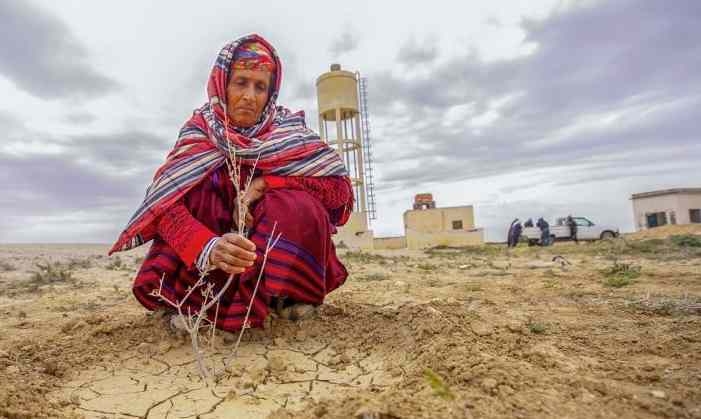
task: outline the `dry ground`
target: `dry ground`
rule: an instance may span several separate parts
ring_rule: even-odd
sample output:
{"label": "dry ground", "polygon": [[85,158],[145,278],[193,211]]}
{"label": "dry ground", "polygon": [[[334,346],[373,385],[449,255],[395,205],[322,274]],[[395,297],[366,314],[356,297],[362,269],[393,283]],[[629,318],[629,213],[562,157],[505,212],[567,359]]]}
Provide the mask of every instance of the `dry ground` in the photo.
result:
{"label": "dry ground", "polygon": [[666,417],[701,418],[701,249],[698,236],[670,239],[663,236],[681,231],[672,229],[656,235],[577,246],[559,243],[548,249],[521,247],[509,253],[501,246],[409,252],[342,253],[351,275],[346,285],[331,295],[313,318],[296,323],[274,318],[266,329],[247,334],[236,362],[224,371],[220,361],[232,344],[230,338],[220,335],[209,360],[222,371],[217,386],[208,388],[198,378],[187,341],[167,333],[162,319],[144,312],[130,294],[130,282],[143,250],[107,258],[104,246],[52,245],[0,245],[0,417],[17,418],[56,417],[120,418],[140,417],[267,418],[376,418],[566,417],[575,418]]}

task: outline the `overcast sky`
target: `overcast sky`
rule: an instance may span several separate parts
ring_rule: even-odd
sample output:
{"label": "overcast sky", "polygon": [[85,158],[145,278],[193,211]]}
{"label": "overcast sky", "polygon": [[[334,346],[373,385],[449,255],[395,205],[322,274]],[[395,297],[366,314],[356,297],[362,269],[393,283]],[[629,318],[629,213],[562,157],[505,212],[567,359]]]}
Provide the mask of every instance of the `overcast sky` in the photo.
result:
{"label": "overcast sky", "polygon": [[418,192],[432,192],[439,206],[475,204],[477,225],[486,228],[488,240],[501,240],[510,219],[573,214],[586,216],[596,222],[633,230],[630,194],[654,189],[701,185],[701,24],[701,2],[695,0],[527,1],[434,1],[423,7],[406,2],[349,2],[330,9],[330,2],[216,2],[128,1],[112,2],[3,0],[0,4],[0,220],[0,242],[113,242],[143,197],[146,185],[174,142],[181,125],[204,100],[206,80],[216,54],[225,42],[251,32],[261,33],[279,50],[285,71],[280,104],[306,111],[309,127],[317,128],[314,80],[334,61],[367,77],[375,161],[378,218],[372,226],[377,236],[402,234],[402,215]]}

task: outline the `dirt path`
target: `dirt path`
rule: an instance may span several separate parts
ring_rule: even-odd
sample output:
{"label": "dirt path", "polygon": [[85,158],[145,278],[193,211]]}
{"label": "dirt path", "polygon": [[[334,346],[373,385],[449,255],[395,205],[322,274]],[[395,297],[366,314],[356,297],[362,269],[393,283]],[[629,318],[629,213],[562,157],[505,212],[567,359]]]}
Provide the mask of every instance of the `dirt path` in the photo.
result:
{"label": "dirt path", "polygon": [[[216,386],[207,388],[198,377],[188,343],[166,332],[162,319],[144,313],[129,294],[130,279],[141,255],[133,252],[119,259],[100,257],[104,247],[0,247],[0,325],[5,332],[0,337],[0,417],[65,417],[116,418],[140,417],[265,418],[321,418],[620,417],[701,417],[701,251],[658,240],[577,246],[559,245],[549,249],[520,248],[510,253],[495,247],[417,252],[348,253],[343,256],[352,275],[347,284],[328,298],[315,317],[301,322],[274,320],[268,328],[247,334],[238,358],[225,370],[221,359],[230,353],[231,339],[220,337],[209,361],[222,373]],[[45,284],[31,274],[43,259],[70,267],[70,278]]]}

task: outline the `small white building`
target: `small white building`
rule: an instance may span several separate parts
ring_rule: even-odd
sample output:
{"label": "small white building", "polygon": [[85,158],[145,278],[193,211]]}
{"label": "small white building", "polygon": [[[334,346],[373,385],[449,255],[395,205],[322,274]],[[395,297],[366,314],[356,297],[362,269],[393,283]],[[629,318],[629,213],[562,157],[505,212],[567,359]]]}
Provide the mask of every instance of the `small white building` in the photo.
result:
{"label": "small white building", "polygon": [[634,194],[631,197],[633,208],[636,230],[641,230],[669,224],[680,224],[701,223],[701,188],[678,188]]}

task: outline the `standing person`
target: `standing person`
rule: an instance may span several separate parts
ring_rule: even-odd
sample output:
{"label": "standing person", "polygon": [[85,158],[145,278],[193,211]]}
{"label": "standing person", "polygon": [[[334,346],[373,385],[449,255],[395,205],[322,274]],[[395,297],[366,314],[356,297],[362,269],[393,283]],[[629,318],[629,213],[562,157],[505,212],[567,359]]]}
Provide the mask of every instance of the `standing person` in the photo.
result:
{"label": "standing person", "polygon": [[541,246],[548,246],[552,243],[550,243],[550,238],[549,225],[541,216],[537,221],[536,225],[541,231]]}
{"label": "standing person", "polygon": [[507,233],[507,248],[511,248],[513,243],[512,241],[514,225],[518,222],[519,218],[515,218],[510,225],[510,226]]}
{"label": "standing person", "polygon": [[578,244],[577,231],[577,226],[576,222],[571,215],[568,215],[567,219],[566,220],[566,224],[568,225],[570,232],[570,237],[574,242]]}
{"label": "standing person", "polygon": [[[158,169],[142,203],[109,253],[131,249],[152,240],[152,245],[131,287],[137,300],[149,310],[171,307],[152,293],[156,291],[171,301],[184,301],[183,311],[195,313],[202,305],[202,294],[187,292],[203,271],[209,271],[207,279],[218,293],[231,274],[236,278],[222,295],[216,317],[213,308],[207,315],[216,327],[228,331],[241,330],[249,302],[252,310],[247,326],[261,327],[270,310],[276,308],[290,314],[288,318],[299,319],[324,302],[324,297],[346,281],[347,271],[337,257],[331,234],[348,220],[353,206],[352,187],[340,156],[306,126],[303,112],[293,112],[276,103],[280,90],[282,74],[281,62],[272,46],[263,37],[253,34],[228,43],[217,56],[207,84],[208,101],[196,110],[180,131],[178,140],[162,166]],[[244,208],[235,208],[236,192],[227,168],[230,148],[234,150],[241,165],[241,184],[253,178],[243,198]],[[276,222],[282,239],[270,251],[257,294],[253,296],[267,241]],[[249,233],[248,237],[233,233],[234,212],[244,211]]]}
{"label": "standing person", "polygon": [[520,238],[523,228],[520,222],[517,222],[514,226],[512,230],[511,248],[512,247],[517,247],[519,243]]}

